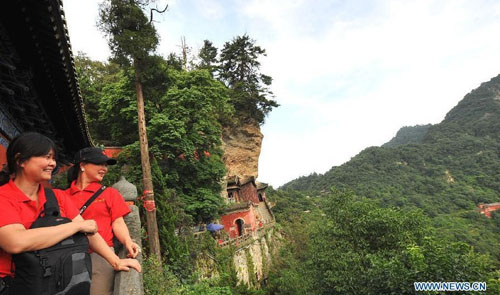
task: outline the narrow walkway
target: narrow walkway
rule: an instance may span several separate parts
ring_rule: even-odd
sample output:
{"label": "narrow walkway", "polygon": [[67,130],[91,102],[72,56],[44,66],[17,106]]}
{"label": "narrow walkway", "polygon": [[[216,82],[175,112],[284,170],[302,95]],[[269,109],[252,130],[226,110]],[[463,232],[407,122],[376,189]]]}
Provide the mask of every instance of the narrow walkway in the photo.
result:
{"label": "narrow walkway", "polygon": [[264,223],[266,224],[271,223],[273,222],[273,218],[269,211],[269,210],[265,202],[259,202],[259,204],[257,208],[257,210],[259,214],[262,218]]}

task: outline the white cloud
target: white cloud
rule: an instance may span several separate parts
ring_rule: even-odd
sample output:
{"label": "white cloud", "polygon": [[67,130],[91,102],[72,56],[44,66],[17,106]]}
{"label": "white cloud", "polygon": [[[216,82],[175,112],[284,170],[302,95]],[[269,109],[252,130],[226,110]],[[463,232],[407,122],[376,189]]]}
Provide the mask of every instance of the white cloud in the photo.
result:
{"label": "white cloud", "polygon": [[202,16],[206,19],[208,20],[212,20],[221,19],[224,15],[224,9],[220,1],[212,0],[201,0],[198,4],[197,8]]}
{"label": "white cloud", "polygon": [[110,51],[103,33],[102,33],[97,29],[96,24],[98,20],[98,4],[102,1],[94,0],[87,0],[83,1],[79,0],[64,0],[63,2],[67,25],[69,31],[72,48],[75,54],[79,51],[82,51],[92,58],[104,61],[110,56]]}

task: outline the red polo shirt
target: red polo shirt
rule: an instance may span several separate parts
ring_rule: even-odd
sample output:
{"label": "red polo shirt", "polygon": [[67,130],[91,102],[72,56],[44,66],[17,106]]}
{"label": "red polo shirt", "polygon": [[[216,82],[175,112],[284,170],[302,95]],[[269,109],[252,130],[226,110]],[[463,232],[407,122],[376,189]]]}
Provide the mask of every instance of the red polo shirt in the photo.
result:
{"label": "red polo shirt", "polygon": [[[12,180],[7,184],[0,186],[0,227],[12,224],[22,224],[26,229],[30,228],[32,224],[38,217],[43,210],[46,198],[44,189],[39,189],[38,196],[38,207],[36,201],[30,200],[15,184]],[[79,214],[78,209],[72,204],[71,200],[68,200],[63,191],[54,190],[55,195],[60,207],[61,216],[72,219]],[[0,249],[0,277],[4,277],[8,275],[12,276],[11,267],[11,254],[8,253]]]}
{"label": "red polo shirt", "polygon": [[[112,224],[117,218],[122,217],[130,213],[130,209],[119,192],[115,188],[108,187],[99,195],[97,199],[93,201],[82,215],[83,219],[94,219],[97,224],[99,233],[110,247],[113,246],[113,239]],[[66,191],[74,204],[77,208],[81,208],[85,203],[102,185],[96,182],[90,184],[82,190],[81,190],[76,186],[74,181]]]}

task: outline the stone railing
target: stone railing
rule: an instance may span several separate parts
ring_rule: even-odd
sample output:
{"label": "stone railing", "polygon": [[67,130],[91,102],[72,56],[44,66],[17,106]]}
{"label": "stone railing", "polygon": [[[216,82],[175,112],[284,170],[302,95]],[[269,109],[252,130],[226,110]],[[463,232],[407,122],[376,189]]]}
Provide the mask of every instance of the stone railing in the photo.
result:
{"label": "stone railing", "polygon": [[[133,269],[128,272],[118,272],[115,276],[114,290],[113,295],[142,295],[144,294],[142,273],[139,273]],[[133,241],[137,243],[142,249],[141,238],[141,224],[139,214],[139,209],[136,205],[128,203],[132,212],[124,218]],[[137,190],[135,186],[127,181],[122,177],[119,182],[113,185],[122,195],[127,202],[133,202],[137,197]],[[127,251],[121,244],[118,250],[118,256],[124,259],[127,255]],[[139,253],[137,259],[142,266],[142,253]]]}

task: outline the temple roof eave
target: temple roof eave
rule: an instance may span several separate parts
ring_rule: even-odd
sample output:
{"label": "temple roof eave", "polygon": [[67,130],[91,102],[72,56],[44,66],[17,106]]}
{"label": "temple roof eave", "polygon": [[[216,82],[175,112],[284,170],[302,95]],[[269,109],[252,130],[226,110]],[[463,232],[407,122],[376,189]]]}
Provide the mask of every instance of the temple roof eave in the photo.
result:
{"label": "temple roof eave", "polygon": [[83,147],[90,146],[92,142],[85,117],[83,102],[78,83],[68,32],[61,0],[14,0],[2,2],[0,12],[0,24],[8,34],[13,47],[19,57],[17,67],[26,68],[31,77],[29,82],[34,86],[30,94],[31,100],[42,108],[39,113],[40,121],[49,121],[46,126],[40,130],[34,125],[27,121],[22,127],[23,131],[38,131],[54,139],[62,150],[63,160],[67,161],[72,153]]}

